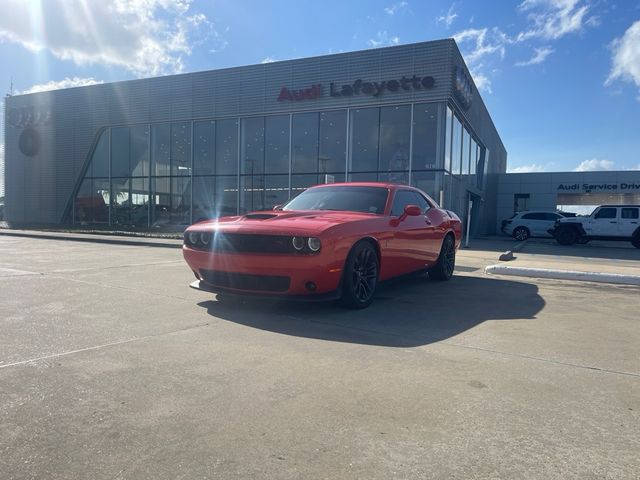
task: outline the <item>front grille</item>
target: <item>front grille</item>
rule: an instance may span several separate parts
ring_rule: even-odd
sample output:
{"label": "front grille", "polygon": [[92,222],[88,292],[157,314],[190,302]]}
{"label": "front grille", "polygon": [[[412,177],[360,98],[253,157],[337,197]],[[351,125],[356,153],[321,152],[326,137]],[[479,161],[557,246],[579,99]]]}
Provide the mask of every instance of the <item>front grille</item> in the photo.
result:
{"label": "front grille", "polygon": [[214,236],[212,244],[212,250],[218,252],[235,252],[258,253],[291,253],[295,251],[290,236],[276,235],[245,234],[216,232]]}
{"label": "front grille", "polygon": [[272,292],[284,292],[288,290],[290,285],[290,277],[284,276],[279,276],[259,275],[235,273],[211,270],[201,270],[201,274],[204,281],[212,285],[227,288],[257,291]]}

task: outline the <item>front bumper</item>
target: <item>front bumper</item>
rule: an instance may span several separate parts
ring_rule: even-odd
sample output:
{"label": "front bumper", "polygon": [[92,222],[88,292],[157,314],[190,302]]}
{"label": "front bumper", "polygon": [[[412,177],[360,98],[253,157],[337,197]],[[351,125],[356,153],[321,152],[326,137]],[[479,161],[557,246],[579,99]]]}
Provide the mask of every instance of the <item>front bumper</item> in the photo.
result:
{"label": "front bumper", "polygon": [[[190,286],[216,293],[232,293],[273,298],[300,296],[311,298],[333,294],[339,290],[344,260],[337,259],[333,252],[323,251],[317,254],[290,254],[226,253],[197,250],[183,245],[183,257],[198,279],[197,285]],[[234,280],[240,279],[240,282],[234,281],[228,282],[230,278]],[[277,284],[274,289],[274,280]],[[283,282],[284,277],[288,280]]]}

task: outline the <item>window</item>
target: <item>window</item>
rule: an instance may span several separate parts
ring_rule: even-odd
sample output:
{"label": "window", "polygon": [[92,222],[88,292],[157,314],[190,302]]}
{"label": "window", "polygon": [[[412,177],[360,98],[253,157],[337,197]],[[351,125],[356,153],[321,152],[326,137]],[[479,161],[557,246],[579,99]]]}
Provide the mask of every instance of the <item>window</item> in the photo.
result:
{"label": "window", "polygon": [[[438,106],[434,104],[419,104],[414,106],[413,133],[412,170],[430,169],[434,169],[438,167],[436,157],[437,132],[438,116]],[[450,155],[450,143],[449,148],[445,152],[445,157]],[[450,135],[450,124],[447,129],[447,134]]]}
{"label": "window", "polygon": [[211,175],[215,173],[215,121],[203,121],[201,122],[194,122],[194,175]]}
{"label": "window", "polygon": [[[452,135],[452,123],[453,115],[451,109],[447,106],[446,115],[446,125],[445,132],[446,130],[445,141],[445,163],[444,167],[447,171],[451,172],[451,157]],[[415,136],[415,130],[414,132],[414,138]]]}
{"label": "window", "polygon": [[[537,213],[529,213],[522,216],[522,219],[527,220],[549,220],[549,219],[546,213],[539,212]],[[552,219],[555,220],[555,217]]]}
{"label": "window", "polygon": [[136,177],[145,177],[149,175],[149,128],[146,124],[141,126],[135,126],[130,128],[130,160],[131,164],[130,175]]}
{"label": "window", "polygon": [[[399,216],[403,214],[406,206],[409,205],[419,205],[424,212],[428,206],[428,203],[426,203],[426,199],[422,198],[422,203],[420,200],[419,196],[416,192],[404,190],[401,190],[396,192],[394,199],[392,208],[391,213],[392,216]],[[422,204],[425,204],[424,209]]]}
{"label": "window", "polygon": [[351,111],[350,120],[350,135],[351,165],[349,170],[355,172],[370,171],[374,171],[378,170],[379,129],[379,108],[368,108],[366,109],[356,109]]}
{"label": "window", "polygon": [[317,173],[318,169],[318,131],[319,113],[305,113],[303,114],[294,114],[292,120],[292,172],[299,173]]}
{"label": "window", "polygon": [[109,130],[105,129],[101,134],[92,157],[90,166],[85,176],[92,177],[109,177]]}
{"label": "window", "polygon": [[319,154],[319,172],[322,174],[327,173],[338,172],[343,173],[346,168],[346,131],[347,123],[345,110],[320,113]]}
{"label": "window", "polygon": [[528,210],[528,206],[530,194],[514,194],[514,213]]}
{"label": "window", "polygon": [[191,122],[178,122],[171,124],[171,169],[172,175],[191,175]]}
{"label": "window", "polygon": [[284,206],[284,210],[323,210],[354,211],[366,213],[383,214],[388,194],[388,189],[379,187],[339,186],[330,186],[310,189],[303,192]]}
{"label": "window", "polygon": [[459,175],[462,171],[462,126],[460,122],[456,116],[453,117],[452,144],[452,168],[451,173]]}
{"label": "window", "polygon": [[279,116],[272,116],[266,117],[265,132],[266,137],[265,142],[265,173],[279,173],[286,174],[289,170],[289,142],[290,138],[289,125],[289,115],[281,115]]}
{"label": "window", "polygon": [[472,175],[476,175],[477,157],[477,145],[476,141],[472,138],[471,137],[470,148],[470,166],[469,164],[470,169],[469,173]]}
{"label": "window", "polygon": [[621,211],[621,218],[624,219],[638,219],[640,215],[640,209],[636,208],[622,208]]}
{"label": "window", "polygon": [[404,182],[408,182],[410,133],[411,127],[411,108],[408,104],[403,106],[382,107],[380,113],[380,156],[379,171],[408,172],[404,175],[397,175],[399,181],[404,180]]}
{"label": "window", "polygon": [[594,218],[597,219],[615,219],[617,215],[617,209],[615,208],[601,208],[596,214]]}
{"label": "window", "polygon": [[264,173],[264,117],[254,117],[242,119],[241,138],[242,151],[241,155],[242,173],[252,175]]}
{"label": "window", "polygon": [[215,161],[216,166],[215,171],[218,175],[222,174],[224,175],[228,174],[237,175],[238,171],[238,119],[228,119],[226,120],[220,120],[216,122]]}
{"label": "window", "polygon": [[125,127],[119,127],[111,129],[111,173],[112,177],[128,177],[130,171],[129,128]]}
{"label": "window", "polygon": [[470,149],[470,136],[466,128],[463,128],[462,151],[462,175],[468,175],[470,171],[469,167]]}
{"label": "window", "polygon": [[170,124],[159,124],[152,126],[151,134],[152,138],[152,171],[154,175],[159,176],[169,175],[170,171]]}

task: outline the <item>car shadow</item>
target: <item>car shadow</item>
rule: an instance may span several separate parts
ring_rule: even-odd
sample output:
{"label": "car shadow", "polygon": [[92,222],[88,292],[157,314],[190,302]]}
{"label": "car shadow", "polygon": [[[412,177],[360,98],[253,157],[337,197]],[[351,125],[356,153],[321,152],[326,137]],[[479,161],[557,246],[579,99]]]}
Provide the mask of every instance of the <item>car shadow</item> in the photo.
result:
{"label": "car shadow", "polygon": [[362,310],[347,310],[334,303],[303,303],[226,299],[206,301],[199,303],[210,315],[245,326],[281,334],[329,341],[393,347],[415,347],[440,341],[454,336],[488,320],[527,320],[535,318],[545,305],[536,285],[527,283],[483,277],[456,276],[448,282],[429,281],[426,277],[401,279],[381,286],[374,302],[369,308]]}
{"label": "car shadow", "polygon": [[546,255],[556,255],[570,257],[589,258],[593,258],[613,260],[640,260],[640,250],[636,248],[628,241],[601,241],[595,240],[585,244],[576,244],[569,246],[560,245],[554,239],[531,239],[521,250],[522,253],[526,253]]}

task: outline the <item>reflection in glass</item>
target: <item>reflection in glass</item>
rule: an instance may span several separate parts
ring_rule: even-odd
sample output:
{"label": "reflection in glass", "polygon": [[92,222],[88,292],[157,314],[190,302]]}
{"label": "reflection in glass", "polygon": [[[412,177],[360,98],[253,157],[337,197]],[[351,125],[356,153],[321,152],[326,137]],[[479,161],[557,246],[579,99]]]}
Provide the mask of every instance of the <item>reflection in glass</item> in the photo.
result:
{"label": "reflection in glass", "polygon": [[129,187],[130,178],[112,178],[111,201],[111,225],[129,225],[130,196]]}
{"label": "reflection in glass", "polygon": [[171,124],[171,167],[172,175],[191,175],[191,122],[177,122]]}
{"label": "reflection in glass", "polygon": [[225,120],[220,120],[216,122],[216,138],[215,147],[216,153],[215,157],[216,167],[215,171],[217,175],[224,174],[230,174],[237,175],[238,171],[238,119],[227,119]]}
{"label": "reflection in glass", "polygon": [[447,106],[446,114],[445,137],[445,162],[444,166],[445,170],[451,172],[451,157],[452,135],[452,125],[453,115],[451,109]]}
{"label": "reflection in glass", "polygon": [[169,178],[152,178],[152,185],[151,220],[151,227],[160,227],[168,225],[170,221],[171,191]]}
{"label": "reflection in glass", "polygon": [[469,173],[470,146],[470,136],[466,128],[463,128],[462,151],[462,175],[468,175]]}
{"label": "reflection in glass", "polygon": [[335,172],[344,172],[346,168],[346,110],[321,112],[320,114],[319,141],[319,171],[321,174]]}
{"label": "reflection in glass", "polygon": [[292,136],[292,172],[297,173],[316,173],[318,170],[318,143],[319,113],[312,113],[294,114],[292,120],[293,129]]}
{"label": "reflection in glass", "polygon": [[458,118],[454,115],[453,119],[452,142],[452,173],[457,175],[461,174],[462,168],[462,126]]}
{"label": "reflection in glass", "polygon": [[245,174],[249,174],[253,175],[263,173],[264,171],[264,117],[255,117],[251,118],[246,118],[242,119],[241,137],[242,152],[241,153],[242,167],[241,172]]}
{"label": "reflection in glass", "polygon": [[170,124],[157,124],[152,126],[152,174],[159,176],[170,175]]}
{"label": "reflection in glass", "polygon": [[[443,168],[438,166],[436,149],[437,141],[438,111],[438,106],[435,104],[419,104],[414,107],[413,130],[412,170]],[[449,151],[444,153],[450,158],[450,143],[449,146]],[[450,125],[447,131],[450,137]]]}
{"label": "reflection in glass", "polygon": [[291,175],[291,193],[290,197],[293,198],[306,189],[319,183],[317,175]]}
{"label": "reflection in glass", "polygon": [[351,111],[350,120],[350,139],[351,165],[349,171],[357,172],[360,171],[376,171],[378,167],[379,125],[379,108],[367,108],[365,109],[356,109]]}
{"label": "reflection in glass", "polygon": [[470,172],[468,172],[472,175],[476,175],[477,155],[477,144],[473,138],[471,138],[470,147]]}
{"label": "reflection in glass", "polygon": [[170,213],[171,223],[177,225],[191,224],[191,203],[190,178],[186,177],[175,177],[171,179],[171,186],[172,190],[171,195],[171,204]]}
{"label": "reflection in glass", "polygon": [[130,176],[149,176],[149,128],[146,124],[141,126],[135,126],[130,128],[130,151],[131,167]]}
{"label": "reflection in glass", "polygon": [[242,213],[264,209],[264,175],[242,175],[240,181],[241,188],[240,205],[240,213]]}
{"label": "reflection in glass", "polygon": [[276,205],[281,205],[287,202],[289,198],[289,188],[288,184],[289,180],[288,175],[267,175],[265,178],[265,186],[264,209],[271,209]]}
{"label": "reflection in glass", "polygon": [[140,227],[148,227],[149,219],[149,180],[146,178],[133,178],[131,181],[131,199],[130,222],[132,225]]}
{"label": "reflection in glass", "polygon": [[87,171],[86,176],[91,177],[109,177],[109,129],[102,130],[102,132],[92,156],[91,163]]}
{"label": "reflection in glass", "polygon": [[201,121],[199,122],[194,122],[194,175],[211,175],[215,173],[215,165],[214,161],[215,151],[215,121]]}
{"label": "reflection in glass", "polygon": [[216,177],[215,197],[216,199],[214,204],[217,216],[223,216],[236,215],[238,208],[238,180],[237,176],[226,176],[224,177]]}
{"label": "reflection in glass", "polygon": [[82,183],[75,198],[73,211],[75,224],[84,225],[94,223],[107,223],[109,219],[109,179],[94,179],[86,178]]}
{"label": "reflection in glass", "polygon": [[411,107],[407,105],[402,106],[382,107],[380,113],[380,170],[381,174],[386,173],[388,178],[385,180],[395,183],[408,183],[409,179],[409,150],[411,123]]}
{"label": "reflection in glass", "polygon": [[443,172],[430,171],[428,172],[413,172],[412,177],[412,185],[420,189],[426,193],[437,202],[439,202],[439,192],[441,188]]}
{"label": "reflection in glass", "polygon": [[129,127],[117,127],[111,129],[111,175],[114,177],[124,177],[129,176],[130,168],[130,156],[129,133]]}
{"label": "reflection in glass", "polygon": [[215,206],[215,177],[193,177],[193,221],[194,223],[202,220],[217,217]]}
{"label": "reflection in glass", "polygon": [[266,137],[265,142],[265,172],[270,173],[288,173],[289,167],[289,115],[280,115],[278,116],[270,116],[266,117],[265,132]]}

